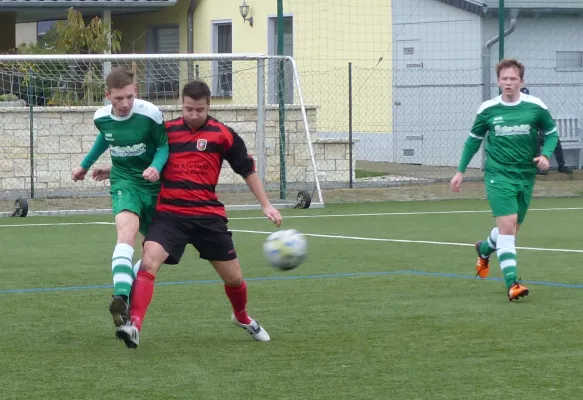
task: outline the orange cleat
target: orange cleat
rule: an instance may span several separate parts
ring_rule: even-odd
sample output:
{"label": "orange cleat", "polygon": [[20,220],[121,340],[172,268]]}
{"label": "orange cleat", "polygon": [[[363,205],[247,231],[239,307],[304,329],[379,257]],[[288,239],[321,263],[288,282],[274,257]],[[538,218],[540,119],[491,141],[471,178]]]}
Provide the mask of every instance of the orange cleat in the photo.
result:
{"label": "orange cleat", "polygon": [[517,300],[521,297],[527,296],[529,293],[529,289],[521,284],[519,281],[515,281],[510,287],[508,291],[508,297],[509,301],[516,300]]}
{"label": "orange cleat", "polygon": [[489,273],[489,258],[483,258],[480,253],[480,247],[482,242],[478,241],[475,245],[477,253],[478,253],[478,257],[475,269],[476,269],[476,276],[478,276],[481,278],[487,278],[487,277]]}

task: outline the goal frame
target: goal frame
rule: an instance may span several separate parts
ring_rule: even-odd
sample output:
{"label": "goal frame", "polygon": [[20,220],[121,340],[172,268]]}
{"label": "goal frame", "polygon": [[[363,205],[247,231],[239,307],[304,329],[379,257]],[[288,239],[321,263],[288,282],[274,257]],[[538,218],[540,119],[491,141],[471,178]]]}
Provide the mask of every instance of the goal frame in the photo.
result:
{"label": "goal frame", "polygon": [[[257,155],[256,171],[262,183],[265,184],[266,162],[265,128],[266,124],[266,61],[273,61],[288,62],[292,65],[294,83],[304,126],[304,132],[313,174],[313,188],[311,192],[304,190],[299,191],[295,201],[276,199],[270,199],[273,206],[280,209],[289,208],[324,208],[324,202],[315,158],[315,154],[299,75],[295,59],[290,56],[280,56],[250,53],[191,54],[181,53],[172,54],[90,54],[86,55],[68,54],[18,55],[0,55],[0,63],[29,63],[73,62],[78,61],[103,63],[103,78],[110,71],[112,62],[136,62],[159,61],[186,62],[207,61],[256,61],[257,79],[257,129],[255,139]],[[3,216],[59,215],[96,214],[110,213],[112,209],[60,210],[28,210],[27,197],[18,197],[15,202],[15,212],[0,213]],[[250,210],[261,209],[260,204],[237,204],[225,206],[228,210]],[[194,75],[189,64],[188,80]],[[34,188],[30,197],[34,199]]]}

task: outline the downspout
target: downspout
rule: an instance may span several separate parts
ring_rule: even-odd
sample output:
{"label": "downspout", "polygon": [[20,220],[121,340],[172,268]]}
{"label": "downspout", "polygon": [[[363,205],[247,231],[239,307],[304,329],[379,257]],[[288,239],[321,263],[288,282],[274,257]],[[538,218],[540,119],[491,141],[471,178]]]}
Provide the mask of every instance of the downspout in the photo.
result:
{"label": "downspout", "polygon": [[[483,62],[482,66],[483,80],[483,90],[482,97],[483,101],[491,100],[491,70],[490,72],[491,65],[490,48],[500,40],[500,36],[496,35],[485,43],[483,50],[483,57],[482,55]],[[508,27],[504,31],[504,37],[508,36],[515,30],[517,23],[518,9],[512,9],[509,14],[510,18],[510,23]]]}
{"label": "downspout", "polygon": [[[483,78],[482,97],[483,101],[491,100],[491,70],[490,72],[491,65],[490,48],[501,39],[499,34],[498,34],[487,41],[484,45],[482,53],[482,61],[483,59],[482,70]],[[504,38],[510,34],[515,30],[517,23],[518,9],[511,9],[509,13],[510,21],[509,27],[504,30]],[[482,165],[482,171],[484,168],[486,159],[485,154],[485,145],[481,145]]]}
{"label": "downspout", "polygon": [[[194,12],[196,0],[191,0],[188,8],[187,19],[187,53],[190,54],[194,53]],[[190,61],[188,64],[188,81],[194,80],[194,72],[193,74],[194,67]]]}

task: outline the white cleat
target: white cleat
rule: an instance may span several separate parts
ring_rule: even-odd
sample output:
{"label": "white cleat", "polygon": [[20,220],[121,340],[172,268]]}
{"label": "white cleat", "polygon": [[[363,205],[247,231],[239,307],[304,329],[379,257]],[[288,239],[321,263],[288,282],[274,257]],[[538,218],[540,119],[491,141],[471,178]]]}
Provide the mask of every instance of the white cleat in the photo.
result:
{"label": "white cleat", "polygon": [[232,315],[232,319],[233,323],[239,327],[244,329],[250,334],[253,339],[257,341],[264,342],[270,341],[270,337],[268,333],[261,326],[257,321],[252,319],[250,324],[242,324],[236,319],[234,315]]}
{"label": "white cleat", "polygon": [[137,327],[132,323],[128,321],[127,323],[116,328],[116,336],[118,339],[123,340],[127,347],[133,349],[137,348],[139,341],[139,331]]}

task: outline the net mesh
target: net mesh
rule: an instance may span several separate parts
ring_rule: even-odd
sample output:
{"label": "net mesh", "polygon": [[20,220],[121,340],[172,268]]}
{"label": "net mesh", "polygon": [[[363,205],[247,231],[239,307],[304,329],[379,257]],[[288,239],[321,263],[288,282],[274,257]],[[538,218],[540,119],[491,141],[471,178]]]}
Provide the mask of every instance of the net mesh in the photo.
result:
{"label": "net mesh", "polygon": [[[244,140],[273,202],[285,206],[295,206],[300,192],[307,192],[315,205],[322,202],[317,180],[315,154],[323,154],[325,146],[329,151],[333,144],[313,144],[310,123],[316,124],[316,107],[302,103],[292,59],[271,59],[223,55],[217,59],[209,58],[188,60],[169,57],[82,57],[0,57],[0,89],[3,93],[0,111],[0,173],[0,196],[5,214],[10,211],[14,198],[21,197],[28,199],[31,211],[39,213],[89,213],[110,211],[109,181],[95,182],[89,176],[82,182],[72,182],[70,171],[79,164],[94,142],[97,131],[93,123],[93,112],[106,103],[104,77],[114,67],[122,66],[134,71],[139,98],[150,101],[162,109],[166,120],[181,116],[180,90],[185,83],[195,78],[201,79],[208,83],[212,93],[211,115],[233,128]],[[240,176],[236,175],[225,160],[217,189],[218,196],[229,207],[256,207],[257,202]],[[272,92],[277,86],[279,62],[283,64],[287,79],[283,87],[286,99],[280,112],[277,92]],[[333,174],[337,168],[334,158],[328,159],[324,156],[319,159],[320,166]],[[96,165],[110,165],[109,152],[105,152]],[[339,163],[346,181],[349,168]],[[346,159],[345,152],[331,157]]]}
{"label": "net mesh", "polygon": [[[452,193],[447,184],[455,172],[467,136],[482,101],[499,95],[494,68],[499,59],[499,42],[494,40],[488,50],[483,50],[486,43],[498,34],[498,11],[493,4],[498,2],[403,0],[364,0],[356,4],[347,0],[334,1],[284,0],[284,10],[290,25],[285,39],[294,44],[284,49],[297,60],[306,102],[318,104],[318,138],[334,138],[348,141],[350,126],[354,140],[355,177],[352,186],[360,190],[325,192],[326,200],[387,200],[470,198],[484,198],[483,177],[483,150],[476,154],[468,170],[461,193]],[[557,173],[559,162],[556,153],[551,160],[551,170],[548,175],[539,177],[535,195],[554,196],[573,196],[583,191],[579,167],[583,145],[582,117],[583,53],[575,50],[580,36],[577,12],[566,7],[559,12],[548,10],[552,2],[542,2],[536,10],[521,9],[517,21],[512,22],[513,12],[506,10],[505,28],[512,30],[505,40],[505,56],[517,58],[526,65],[525,84],[533,95],[544,101],[557,121],[566,166],[577,169],[570,175]],[[486,13],[481,3],[490,5]]]}

